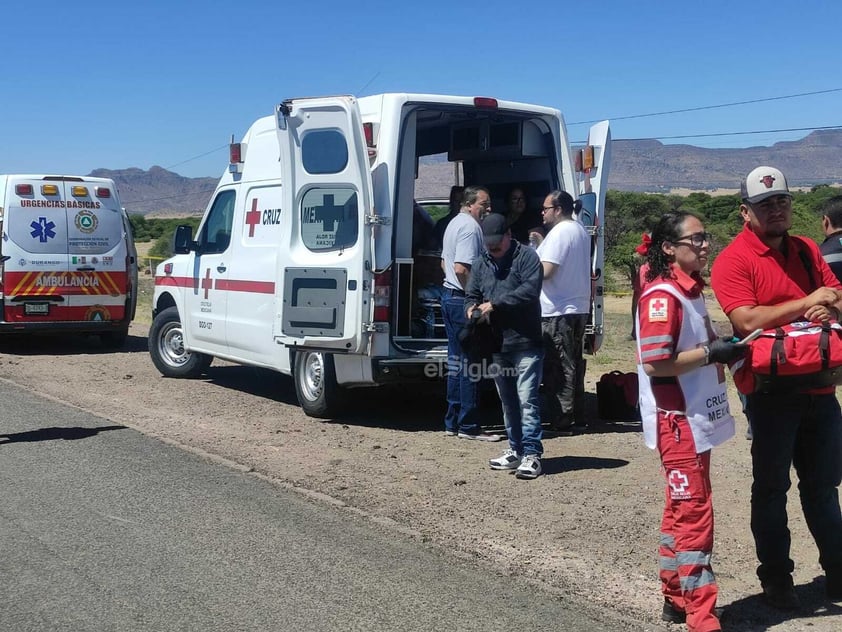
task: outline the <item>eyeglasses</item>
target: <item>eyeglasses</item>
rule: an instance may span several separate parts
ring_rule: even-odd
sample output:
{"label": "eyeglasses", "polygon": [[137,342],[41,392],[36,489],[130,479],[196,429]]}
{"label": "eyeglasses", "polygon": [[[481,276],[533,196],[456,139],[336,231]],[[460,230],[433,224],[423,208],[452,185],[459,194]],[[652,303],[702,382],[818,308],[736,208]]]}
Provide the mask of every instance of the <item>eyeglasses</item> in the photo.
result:
{"label": "eyeglasses", "polygon": [[699,232],[683,236],[672,242],[675,243],[679,243],[683,241],[688,241],[693,247],[701,247],[705,243],[710,243],[712,239],[712,235],[708,232]]}
{"label": "eyeglasses", "polygon": [[542,207],[542,212],[546,212],[561,207],[558,205],[552,205],[550,206],[546,206]]}
{"label": "eyeglasses", "polygon": [[481,207],[486,210],[491,208],[491,201],[487,201],[481,202],[478,201],[474,203],[477,204]]}

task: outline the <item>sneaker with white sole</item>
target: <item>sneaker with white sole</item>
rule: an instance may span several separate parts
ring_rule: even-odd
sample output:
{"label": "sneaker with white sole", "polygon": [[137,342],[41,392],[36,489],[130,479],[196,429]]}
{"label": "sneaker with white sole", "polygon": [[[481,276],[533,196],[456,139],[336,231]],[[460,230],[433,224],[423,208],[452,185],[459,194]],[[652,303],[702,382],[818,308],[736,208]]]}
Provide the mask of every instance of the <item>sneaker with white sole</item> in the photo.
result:
{"label": "sneaker with white sole", "polygon": [[462,432],[458,432],[458,438],[463,439],[483,441],[490,442],[494,442],[501,441],[504,437],[500,435],[482,432],[477,434],[470,434]]}
{"label": "sneaker with white sole", "polygon": [[456,431],[448,430],[444,430],[444,436],[447,437],[455,437],[457,436],[457,432]]}
{"label": "sneaker with white sole", "polygon": [[522,479],[536,479],[542,472],[540,455],[525,455],[522,459],[520,464],[516,470],[516,477]]}
{"label": "sneaker with white sole", "polygon": [[492,470],[515,470],[521,463],[521,457],[513,449],[507,449],[499,456],[488,461]]}

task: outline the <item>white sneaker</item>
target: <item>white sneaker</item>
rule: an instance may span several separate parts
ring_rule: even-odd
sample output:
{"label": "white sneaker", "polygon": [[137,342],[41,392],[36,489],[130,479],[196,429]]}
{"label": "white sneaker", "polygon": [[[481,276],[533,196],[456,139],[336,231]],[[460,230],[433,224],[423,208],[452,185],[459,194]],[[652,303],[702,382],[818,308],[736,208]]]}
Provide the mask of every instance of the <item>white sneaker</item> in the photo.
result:
{"label": "white sneaker", "polygon": [[541,475],[542,469],[540,456],[536,455],[525,455],[522,459],[515,473],[517,478],[524,479],[534,479]]}
{"label": "white sneaker", "polygon": [[471,434],[460,432],[458,434],[458,438],[463,439],[493,442],[501,441],[504,437],[501,435],[486,433],[482,432],[477,434]]}
{"label": "white sneaker", "polygon": [[455,431],[448,430],[444,430],[444,436],[447,437],[453,437],[457,436],[457,432]]}
{"label": "white sneaker", "polygon": [[513,449],[507,449],[499,456],[488,461],[492,470],[512,470],[517,468],[521,463],[521,458]]}

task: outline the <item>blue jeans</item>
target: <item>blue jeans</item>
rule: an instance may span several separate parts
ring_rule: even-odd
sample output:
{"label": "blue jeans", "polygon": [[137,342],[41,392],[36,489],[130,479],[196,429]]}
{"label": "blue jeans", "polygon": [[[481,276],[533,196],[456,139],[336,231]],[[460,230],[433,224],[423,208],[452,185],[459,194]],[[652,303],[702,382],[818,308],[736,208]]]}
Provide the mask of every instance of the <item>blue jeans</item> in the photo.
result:
{"label": "blue jeans", "polygon": [[493,357],[494,364],[489,368],[489,372],[493,377],[502,405],[504,420],[510,447],[520,455],[534,455],[541,456],[543,452],[539,389],[542,379],[544,350],[540,348],[526,350],[496,353]]}
{"label": "blue jeans", "polygon": [[447,410],[444,422],[447,431],[471,434],[478,434],[482,431],[478,421],[478,415],[479,376],[472,377],[468,370],[467,359],[463,355],[458,340],[459,333],[466,323],[466,318],[463,293],[444,288],[442,300],[442,314],[448,342]]}
{"label": "blue jeans", "polygon": [[819,562],[826,571],[842,572],[842,520],[837,489],[842,481],[842,414],[835,394],[815,395],[796,393],[752,394],[747,397],[747,409],[753,433],[752,449],[753,481],[751,493],[751,527],[760,564],[757,573],[762,583],[785,581],[795,567],[790,557],[790,534],[787,524],[786,497],[790,484],[790,464],[794,465],[799,481],[798,486],[802,508],[806,522],[819,550]]}

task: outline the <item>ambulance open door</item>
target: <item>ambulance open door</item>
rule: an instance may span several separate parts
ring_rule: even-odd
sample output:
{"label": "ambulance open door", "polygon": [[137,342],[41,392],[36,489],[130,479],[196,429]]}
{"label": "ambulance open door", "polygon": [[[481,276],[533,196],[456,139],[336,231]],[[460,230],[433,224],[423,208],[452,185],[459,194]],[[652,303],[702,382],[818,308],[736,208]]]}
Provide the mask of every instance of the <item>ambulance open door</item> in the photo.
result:
{"label": "ambulance open door", "polygon": [[608,175],[610,166],[611,140],[609,121],[601,121],[590,128],[586,146],[577,150],[575,161],[575,169],[578,180],[579,196],[583,206],[578,216],[592,237],[591,261],[592,299],[589,321],[586,326],[584,345],[587,353],[595,353],[601,345],[604,333],[604,297],[605,269],[604,256],[605,198],[608,185]]}
{"label": "ambulance open door", "polygon": [[347,96],[288,100],[277,107],[276,116],[280,150],[280,167],[286,192],[283,197],[291,218],[290,242],[282,246],[278,259],[282,283],[277,291],[278,305],[274,333],[276,340],[288,346],[351,353],[362,352],[365,346],[365,324],[371,320],[371,227],[365,220],[372,211],[372,185],[363,127],[356,98]]}

